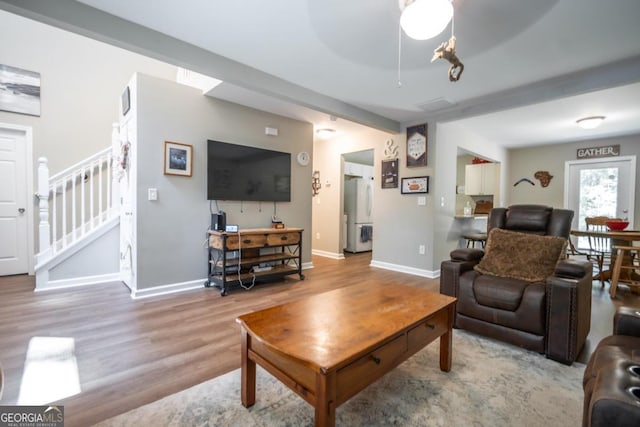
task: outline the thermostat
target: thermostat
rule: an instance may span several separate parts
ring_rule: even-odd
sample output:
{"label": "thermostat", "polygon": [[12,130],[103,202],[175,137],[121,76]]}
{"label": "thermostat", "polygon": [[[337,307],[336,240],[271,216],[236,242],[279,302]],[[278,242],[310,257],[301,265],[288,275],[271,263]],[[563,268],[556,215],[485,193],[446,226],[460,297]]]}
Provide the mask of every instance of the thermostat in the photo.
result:
{"label": "thermostat", "polygon": [[227,232],[238,232],[238,225],[226,225],[225,230]]}

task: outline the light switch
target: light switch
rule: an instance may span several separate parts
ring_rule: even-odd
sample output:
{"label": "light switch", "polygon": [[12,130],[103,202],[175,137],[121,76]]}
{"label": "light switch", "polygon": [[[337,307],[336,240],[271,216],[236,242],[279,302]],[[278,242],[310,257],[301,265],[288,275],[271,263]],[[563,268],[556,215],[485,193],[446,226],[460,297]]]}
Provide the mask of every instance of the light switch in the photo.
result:
{"label": "light switch", "polygon": [[157,201],[158,199],[158,192],[157,188],[149,188],[148,191],[148,200],[151,201]]}
{"label": "light switch", "polygon": [[426,197],[424,196],[419,196],[417,200],[417,204],[420,206],[426,206]]}

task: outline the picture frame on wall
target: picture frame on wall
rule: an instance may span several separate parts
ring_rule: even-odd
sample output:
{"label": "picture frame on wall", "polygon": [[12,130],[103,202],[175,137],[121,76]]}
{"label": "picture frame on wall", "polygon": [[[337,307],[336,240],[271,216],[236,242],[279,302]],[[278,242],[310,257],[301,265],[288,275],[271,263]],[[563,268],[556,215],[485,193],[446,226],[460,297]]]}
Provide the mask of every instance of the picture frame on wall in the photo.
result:
{"label": "picture frame on wall", "polygon": [[192,145],[174,142],[165,141],[164,146],[165,146],[164,157],[164,174],[167,175],[185,176],[192,177],[193,150]]}
{"label": "picture frame on wall", "polygon": [[383,189],[392,188],[398,188],[398,159],[393,159],[389,160],[382,160],[381,180],[381,184]]}
{"label": "picture frame on wall", "polygon": [[429,176],[422,176],[420,177],[412,177],[402,178],[401,187],[401,194],[428,193],[429,189]]}
{"label": "picture frame on wall", "polygon": [[41,101],[40,97],[41,83],[40,73],[6,65],[0,63],[0,110],[9,112],[35,116],[40,116],[41,112]]}
{"label": "picture frame on wall", "polygon": [[407,136],[406,139],[406,163],[407,167],[422,167],[427,166],[427,123],[424,124],[408,127],[406,131]]}

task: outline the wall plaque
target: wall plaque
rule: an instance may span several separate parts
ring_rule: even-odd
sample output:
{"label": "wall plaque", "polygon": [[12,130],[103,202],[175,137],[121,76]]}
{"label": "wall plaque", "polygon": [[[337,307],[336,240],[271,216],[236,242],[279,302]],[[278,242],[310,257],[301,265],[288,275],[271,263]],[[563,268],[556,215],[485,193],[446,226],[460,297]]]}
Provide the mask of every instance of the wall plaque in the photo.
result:
{"label": "wall plaque", "polygon": [[613,145],[598,147],[585,148],[581,148],[577,149],[577,159],[584,159],[595,158],[620,156],[620,144],[617,145]]}

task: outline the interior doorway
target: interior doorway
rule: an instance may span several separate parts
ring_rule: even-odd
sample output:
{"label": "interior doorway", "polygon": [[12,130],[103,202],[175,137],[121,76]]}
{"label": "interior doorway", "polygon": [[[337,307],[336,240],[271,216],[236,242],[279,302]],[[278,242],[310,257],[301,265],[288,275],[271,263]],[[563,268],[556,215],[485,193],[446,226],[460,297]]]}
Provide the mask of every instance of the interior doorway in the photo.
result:
{"label": "interior doorway", "polygon": [[343,190],[343,215],[341,223],[341,243],[343,252],[354,253],[369,252],[373,250],[374,228],[373,218],[374,198],[374,182],[373,177],[374,149],[342,154],[343,166],[342,186]]}
{"label": "interior doorway", "polygon": [[33,251],[33,203],[29,203],[28,195],[33,193],[31,158],[32,148],[32,133],[31,128],[16,125],[0,124],[0,180],[1,184],[0,193],[0,276],[20,274],[32,272],[33,266],[30,255]]}

